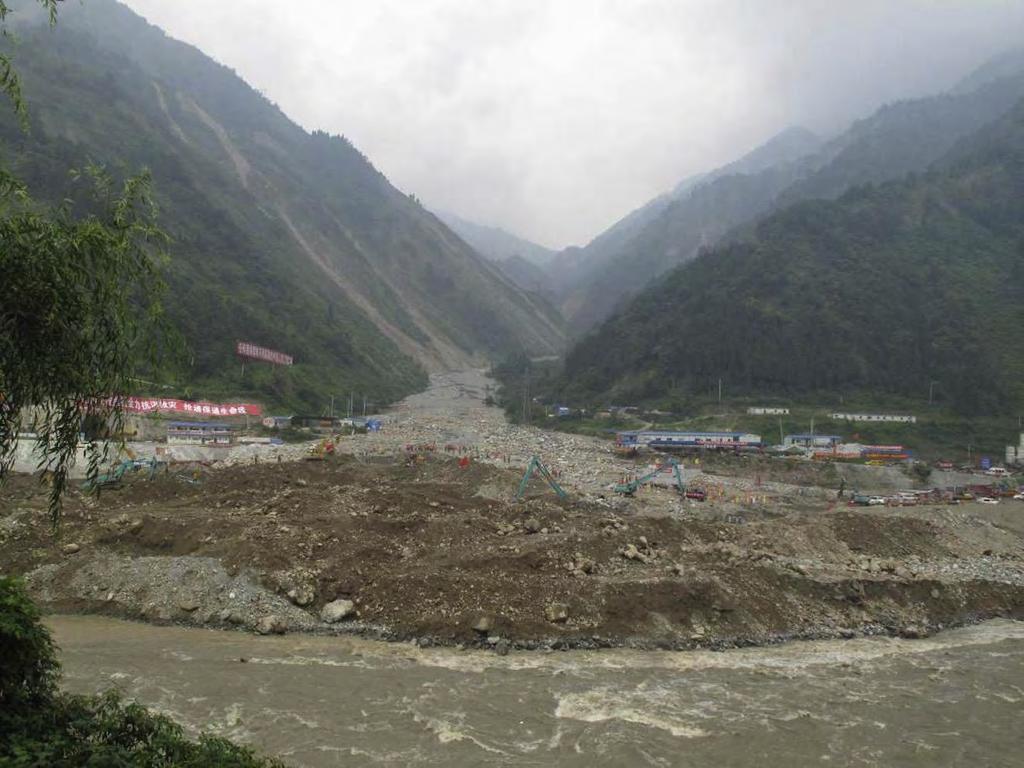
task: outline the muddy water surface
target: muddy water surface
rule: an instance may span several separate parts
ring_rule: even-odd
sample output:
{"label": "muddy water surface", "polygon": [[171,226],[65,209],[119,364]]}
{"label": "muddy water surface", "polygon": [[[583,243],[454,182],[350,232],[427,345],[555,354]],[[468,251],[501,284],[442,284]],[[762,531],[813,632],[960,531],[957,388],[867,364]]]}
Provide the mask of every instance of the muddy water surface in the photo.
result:
{"label": "muddy water surface", "polygon": [[151,626],[93,617],[54,617],[48,620],[62,649],[66,688],[76,692],[94,692],[114,687],[188,725],[245,742],[297,766],[512,765],[537,766],[1014,766],[1024,765],[1024,623],[997,621],[916,641],[877,638],[837,642],[796,643],[773,648],[723,652],[650,653],[628,651],[490,654],[333,638],[293,636],[263,638],[239,633]]}

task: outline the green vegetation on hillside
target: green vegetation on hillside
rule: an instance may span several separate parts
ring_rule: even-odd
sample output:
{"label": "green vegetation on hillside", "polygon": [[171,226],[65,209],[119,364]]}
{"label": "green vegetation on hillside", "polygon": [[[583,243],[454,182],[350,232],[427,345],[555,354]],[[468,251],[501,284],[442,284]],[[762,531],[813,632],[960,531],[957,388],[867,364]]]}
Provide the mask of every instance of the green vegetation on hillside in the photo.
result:
{"label": "green vegetation on hillside", "polygon": [[868,118],[856,122],[844,133],[824,146],[816,156],[809,158],[799,180],[781,194],[775,202],[776,208],[804,200],[838,197],[851,187],[899,179],[910,173],[924,171],[951,150],[955,143],[1005,114],[1024,94],[1024,60],[1005,76],[990,80],[978,79],[974,88],[918,99],[906,100],[884,106]]}
{"label": "green vegetation on hillside", "polygon": [[658,198],[623,219],[584,248],[562,257],[554,263],[568,266],[554,279],[570,329],[580,335],[619,310],[630,298],[672,268],[694,258],[702,247],[722,245],[740,238],[765,214],[805,200],[837,197],[854,186],[900,179],[910,173],[922,173],[953,148],[956,142],[1006,113],[1024,94],[1024,60],[1016,56],[996,68],[984,67],[951,93],[894,103],[859,121],[837,137],[819,146],[817,138],[798,130],[788,130],[740,160],[680,186],[682,190]]}
{"label": "green vegetation on hillside", "polygon": [[[77,176],[76,195],[51,206],[33,198],[8,157],[0,160],[0,360],[0,485],[4,482],[14,460],[19,431],[27,427],[38,435],[40,467],[47,470],[50,488],[50,510],[54,523],[59,522],[62,494],[77,453],[81,423],[86,417],[109,421],[118,429],[124,413],[110,396],[129,393],[137,373],[155,372],[172,357],[174,334],[169,331],[162,308],[164,288],[162,246],[166,238],[157,225],[146,175],[133,176],[116,186],[102,170],[89,166]],[[21,78],[8,53],[0,51],[0,90],[11,102],[11,119],[24,136],[29,124]],[[94,479],[107,450],[91,444],[88,453],[88,476]],[[36,8],[52,26],[56,22],[57,0],[40,0]],[[12,9],[0,0],[0,38],[8,35],[7,21]],[[30,423],[22,425],[23,413],[33,408]]]}
{"label": "green vegetation on hillside", "polygon": [[[490,374],[499,382],[495,397],[511,423],[523,423],[524,390],[529,382],[529,420],[532,425],[552,430],[612,439],[616,431],[643,429],[750,432],[761,435],[767,444],[780,444],[785,435],[803,433],[838,434],[847,442],[907,446],[917,458],[927,461],[947,459],[958,465],[975,465],[985,455],[998,464],[1008,443],[1016,443],[1022,431],[1020,418],[1003,415],[963,415],[937,402],[929,404],[926,392],[916,398],[876,392],[842,395],[835,393],[806,393],[787,396],[738,395],[727,389],[721,403],[717,398],[717,381],[703,391],[678,389],[653,399],[621,400],[609,396],[605,399],[579,400],[565,390],[562,363],[555,361],[532,362],[524,356],[514,356],[493,367]],[[916,415],[916,423],[851,422],[829,418],[835,411],[869,413],[903,413]],[[791,410],[786,416],[748,414],[749,406],[781,406]],[[641,406],[635,414],[606,411],[611,404]],[[569,406],[572,415],[559,418],[552,415],[553,404]]]}
{"label": "green vegetation on hillside", "polygon": [[1024,407],[1024,346],[1019,342],[1024,321],[1024,105],[962,143],[934,172],[905,181],[857,188],[835,202],[821,201],[799,204],[762,221],[751,241],[712,251],[673,271],[571,351],[567,358],[562,394],[576,401],[648,402],[707,391],[722,378],[732,393],[804,398],[825,393],[832,399],[862,395],[919,397],[935,383],[936,400],[960,414],[1018,414]]}
{"label": "green vegetation on hillside", "polygon": [[[95,162],[107,166],[117,178],[148,168],[163,227],[171,237],[166,310],[190,347],[189,367],[172,384],[178,393],[209,397],[255,398],[296,410],[321,410],[332,395],[363,391],[383,403],[424,387],[426,365],[459,364],[523,348],[546,354],[560,349],[562,338],[560,320],[548,304],[518,288],[495,267],[486,263],[411,197],[398,191],[344,138],[305,132],[236,75],[190,46],[174,41],[113,0],[96,0],[63,8],[61,24],[51,31],[23,0],[11,19],[20,20],[16,43],[4,42],[23,78],[32,132],[21,134],[13,117],[0,121],[0,150],[39,199],[56,203],[69,195],[67,169]],[[244,379],[233,353],[236,340],[247,340],[291,354],[297,364],[288,370],[248,365]]]}
{"label": "green vegetation on hillside", "polygon": [[[132,172],[146,167],[152,176],[160,223],[171,237],[166,311],[189,345],[191,365],[176,386],[177,393],[216,396],[256,397],[294,407],[315,407],[343,387],[381,391],[394,398],[421,386],[426,379],[416,365],[379,334],[355,308],[322,286],[315,269],[294,257],[283,228],[238,194],[216,165],[205,157],[177,146],[152,103],[141,97],[155,93],[152,84],[125,58],[100,49],[85,35],[62,28],[58,31],[23,31],[14,52],[30,105],[31,133],[22,133],[13,119],[0,120],[0,143],[32,194],[56,202],[71,194],[68,170],[95,161]],[[293,354],[298,364],[289,371],[251,365],[243,382],[233,356],[236,340],[255,341]]]}

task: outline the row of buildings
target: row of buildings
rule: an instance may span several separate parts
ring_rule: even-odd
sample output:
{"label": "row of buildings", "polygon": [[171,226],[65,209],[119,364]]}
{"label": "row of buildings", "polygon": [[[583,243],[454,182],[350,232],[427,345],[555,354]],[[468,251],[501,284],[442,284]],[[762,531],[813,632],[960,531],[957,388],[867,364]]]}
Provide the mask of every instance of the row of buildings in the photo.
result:
{"label": "row of buildings", "polygon": [[[867,423],[916,423],[917,419],[915,415],[900,414],[863,413],[842,412],[833,412],[828,415],[832,420],[841,421]],[[747,415],[790,415],[790,409],[786,407],[753,406],[747,408]]]}
{"label": "row of buildings", "polygon": [[706,432],[663,430],[632,430],[616,432],[616,444],[619,450],[630,453],[642,450],[675,451],[687,452],[712,451],[739,453],[750,453],[770,450],[780,453],[793,453],[823,460],[901,461],[911,457],[911,452],[902,445],[867,445],[844,442],[840,435],[798,434],[785,435],[781,444],[772,446],[767,444],[759,434],[739,431]]}
{"label": "row of buildings", "polygon": [[[169,421],[165,423],[167,444],[213,446],[229,446],[238,442],[273,441],[275,437],[267,436],[258,439],[242,435],[244,425],[224,422],[202,421]],[[347,428],[364,429],[370,433],[383,429],[384,417],[359,417],[343,418],[323,416],[265,416],[260,423],[270,431],[293,429],[319,434],[334,434]]]}

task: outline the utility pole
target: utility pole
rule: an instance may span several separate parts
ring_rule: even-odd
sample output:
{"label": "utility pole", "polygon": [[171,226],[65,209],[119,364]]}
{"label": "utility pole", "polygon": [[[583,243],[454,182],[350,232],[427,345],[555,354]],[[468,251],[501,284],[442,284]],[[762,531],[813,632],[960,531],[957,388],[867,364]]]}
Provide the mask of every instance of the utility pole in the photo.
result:
{"label": "utility pole", "polygon": [[364,394],[363,399],[362,414],[364,418],[366,415],[366,405],[367,403],[365,394]]}
{"label": "utility pole", "polygon": [[332,393],[331,397],[330,412],[330,416],[333,420],[335,413],[334,407],[335,405],[335,397]]}
{"label": "utility pole", "polygon": [[813,439],[814,433],[815,435],[814,428],[814,417],[812,416],[810,420],[810,434]]}
{"label": "utility pole", "polygon": [[529,405],[530,399],[530,368],[528,362],[525,371],[523,402],[523,412],[522,419],[523,423],[529,423],[530,417],[530,409]]}
{"label": "utility pole", "polygon": [[782,420],[780,415],[778,422],[779,426],[780,441],[779,444],[781,445],[784,443],[783,428]]}
{"label": "utility pole", "polygon": [[938,382],[934,381],[930,381],[929,388],[929,395],[928,404],[931,405],[933,404],[934,385]]}
{"label": "utility pole", "polygon": [[719,405],[721,404],[722,400],[722,380],[720,377],[718,380],[718,401]]}

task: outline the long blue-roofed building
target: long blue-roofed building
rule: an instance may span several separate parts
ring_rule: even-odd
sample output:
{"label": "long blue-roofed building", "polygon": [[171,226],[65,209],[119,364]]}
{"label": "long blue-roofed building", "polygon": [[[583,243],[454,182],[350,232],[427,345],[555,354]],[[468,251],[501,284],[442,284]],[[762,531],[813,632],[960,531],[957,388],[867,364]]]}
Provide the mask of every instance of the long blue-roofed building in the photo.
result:
{"label": "long blue-roofed building", "polygon": [[619,450],[630,451],[645,449],[664,451],[703,451],[707,450],[741,452],[760,451],[764,446],[760,435],[746,432],[704,432],[647,430],[616,432],[616,443]]}

